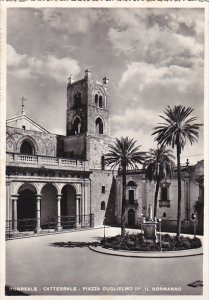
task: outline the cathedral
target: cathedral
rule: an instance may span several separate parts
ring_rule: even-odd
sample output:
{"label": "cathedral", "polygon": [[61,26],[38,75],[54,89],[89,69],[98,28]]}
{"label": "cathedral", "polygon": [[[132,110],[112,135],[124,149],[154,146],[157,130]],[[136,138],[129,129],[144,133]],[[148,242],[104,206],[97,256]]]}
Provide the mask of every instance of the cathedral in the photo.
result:
{"label": "cathedral", "polygon": [[[122,178],[119,171],[114,173],[104,165],[104,159],[110,144],[114,142],[114,137],[111,136],[110,106],[111,102],[108,80],[107,76],[100,82],[93,79],[90,71],[86,69],[84,77],[76,82],[70,76],[67,88],[66,131],[65,136],[52,133],[38,124],[26,114],[23,101],[21,115],[7,119],[6,127],[6,238],[12,238],[23,235],[52,233],[52,232],[101,226],[105,225],[120,225],[122,184]],[[203,234],[203,216],[204,192],[203,177],[204,171],[203,160],[192,166],[188,164],[182,168],[182,228],[187,232],[192,232],[194,220],[190,217],[195,214],[199,232]],[[149,204],[153,205],[155,187],[155,183],[147,181],[143,169],[132,171],[127,173],[126,218],[127,226],[139,228],[143,217],[147,214]],[[177,179],[174,171],[174,178],[161,182],[157,212],[157,216],[162,219],[163,230],[175,230],[177,209]]]}

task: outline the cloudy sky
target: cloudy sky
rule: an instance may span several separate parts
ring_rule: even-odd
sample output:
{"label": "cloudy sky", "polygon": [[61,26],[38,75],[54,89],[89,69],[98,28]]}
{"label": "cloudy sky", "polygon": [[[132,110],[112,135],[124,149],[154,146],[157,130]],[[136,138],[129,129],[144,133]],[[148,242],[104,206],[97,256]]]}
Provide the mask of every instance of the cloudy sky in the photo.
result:
{"label": "cloudy sky", "polygon": [[[134,9],[102,8],[62,8],[58,9],[48,8],[37,9],[33,8],[9,8],[7,18],[7,111],[7,118],[16,115],[20,106],[20,99],[23,95],[27,99],[26,106],[26,111],[29,116],[52,133],[65,134],[66,91],[67,79],[71,74],[77,79],[83,78],[86,67],[91,70],[93,78],[100,82],[105,75],[110,79],[112,114],[112,135],[118,137],[127,135],[137,139],[144,151],[157,146],[151,135],[153,128],[160,120],[159,116],[167,105],[173,106],[180,104],[194,108],[193,115],[198,117],[198,121],[203,123],[204,76],[204,11],[200,8],[161,8],[157,9],[145,8]],[[201,128],[199,142],[192,146],[187,145],[182,155],[182,164],[188,156],[190,161],[194,162],[203,158],[203,130]]]}

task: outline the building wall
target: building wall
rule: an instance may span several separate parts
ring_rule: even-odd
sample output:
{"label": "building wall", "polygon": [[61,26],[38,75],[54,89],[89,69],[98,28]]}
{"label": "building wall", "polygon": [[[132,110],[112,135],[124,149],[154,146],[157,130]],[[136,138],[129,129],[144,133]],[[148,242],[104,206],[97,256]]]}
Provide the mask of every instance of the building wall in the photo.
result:
{"label": "building wall", "polygon": [[108,136],[101,136],[88,135],[86,139],[86,146],[87,160],[89,160],[89,167],[94,170],[97,169],[102,169],[102,158],[109,150],[109,144],[112,144],[114,140],[112,137]]}
{"label": "building wall", "polygon": [[[94,222],[95,226],[100,226],[103,224],[104,218],[105,216],[105,224],[109,224],[113,225],[115,223],[114,216],[115,206],[114,208],[115,202],[115,180],[112,172],[108,171],[96,170],[94,170],[91,175],[90,177],[91,181],[91,211],[94,215]],[[105,210],[101,210],[101,202],[104,201],[105,203]],[[105,192],[102,192],[102,186],[105,187]]]}
{"label": "building wall", "polygon": [[6,151],[9,152],[16,153],[20,153],[20,147],[24,140],[29,140],[33,145],[35,149],[35,155],[42,155],[51,156],[55,157],[57,153],[57,139],[56,135],[48,133],[30,130],[25,130],[17,128],[9,127],[7,127],[6,132]]}
{"label": "building wall", "polygon": [[[182,225],[185,230],[189,229],[192,230],[193,222],[192,224],[191,217],[192,213],[196,213],[196,204],[199,198],[200,190],[199,184],[196,180],[201,176],[203,176],[203,161],[190,169],[190,173],[188,176],[188,171],[184,170],[182,171],[181,194],[182,192],[181,215],[181,219],[184,224]],[[128,210],[132,208],[135,212],[135,217],[136,225],[139,226],[142,220],[141,215],[148,216],[148,208],[150,203],[154,211],[154,205],[155,183],[147,181],[144,174],[140,171],[128,174],[126,180],[128,185],[128,181],[134,181],[137,185],[134,187],[127,186],[126,192],[126,200],[128,200],[129,189],[134,189],[134,198],[137,202],[137,205],[126,203],[126,224],[128,224]],[[168,228],[169,224],[174,227],[176,227],[178,200],[178,184],[176,174],[171,180],[167,180],[166,183],[168,186],[168,198],[170,201],[170,206],[166,208],[166,205],[161,208],[159,204],[162,199],[161,191],[162,183],[161,184],[158,195],[157,212],[157,218],[161,218]],[[117,179],[116,195],[115,216],[116,222],[120,224],[121,213],[122,189],[122,176],[118,176]],[[199,221],[197,215],[197,221],[201,223],[200,217],[203,215],[200,212]]]}
{"label": "building wall", "polygon": [[75,135],[69,136],[67,136],[64,141],[64,150],[65,156],[71,157],[75,158],[86,159],[86,139],[85,134],[81,134],[83,133]]}

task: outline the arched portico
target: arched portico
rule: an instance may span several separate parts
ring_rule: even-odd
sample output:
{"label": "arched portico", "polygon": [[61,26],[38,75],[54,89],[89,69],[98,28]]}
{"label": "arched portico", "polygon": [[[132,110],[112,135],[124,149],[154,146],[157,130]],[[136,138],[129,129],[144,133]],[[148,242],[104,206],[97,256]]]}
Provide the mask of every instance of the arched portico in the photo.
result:
{"label": "arched portico", "polygon": [[91,224],[89,215],[86,215],[86,207],[85,194],[82,183],[67,182],[31,182],[13,182],[11,186],[11,194],[10,194],[12,206],[12,228],[13,234],[25,231],[33,231],[37,233],[54,230],[60,231],[64,228],[65,229],[86,226],[86,224]]}

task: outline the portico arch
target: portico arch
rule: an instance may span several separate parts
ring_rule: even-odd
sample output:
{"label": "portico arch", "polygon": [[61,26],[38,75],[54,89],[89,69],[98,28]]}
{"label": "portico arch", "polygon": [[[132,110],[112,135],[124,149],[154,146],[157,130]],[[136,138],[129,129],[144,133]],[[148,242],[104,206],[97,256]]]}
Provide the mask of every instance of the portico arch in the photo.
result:
{"label": "portico arch", "polygon": [[48,183],[44,185],[41,190],[41,226],[43,229],[46,225],[48,229],[50,223],[50,228],[55,228],[56,224],[57,212],[57,196],[58,192],[56,187],[52,183]]}
{"label": "portico arch", "polygon": [[[74,227],[76,226],[77,216],[78,214],[79,216],[80,208],[77,202],[78,201],[77,196],[76,189],[74,185],[70,184],[65,184],[67,185],[64,185],[61,191],[62,195],[61,204],[61,219],[62,219],[61,223],[63,228],[67,228]],[[80,202],[79,205],[80,207]]]}
{"label": "portico arch", "polygon": [[18,195],[19,193],[17,204],[17,221],[18,219],[17,225],[17,229],[20,231],[27,231],[34,230],[36,226],[36,197],[37,191],[34,185],[33,185],[29,183],[24,183],[26,184],[21,185],[18,190]]}

